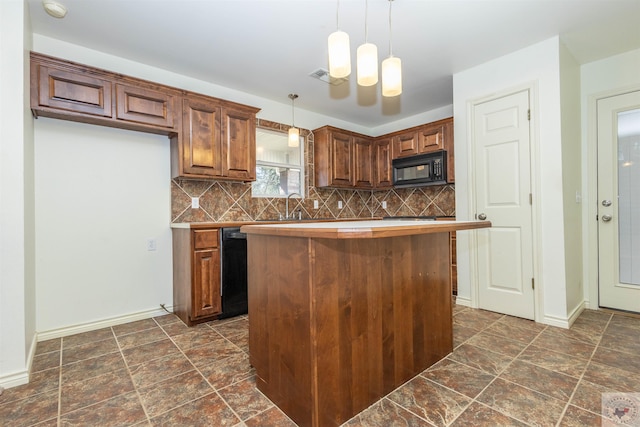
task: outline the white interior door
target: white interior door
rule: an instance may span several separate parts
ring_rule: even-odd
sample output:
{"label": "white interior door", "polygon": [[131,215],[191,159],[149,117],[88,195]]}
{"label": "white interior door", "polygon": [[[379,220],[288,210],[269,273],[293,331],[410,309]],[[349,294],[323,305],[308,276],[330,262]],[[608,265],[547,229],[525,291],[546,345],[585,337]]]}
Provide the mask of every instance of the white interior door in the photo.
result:
{"label": "white interior door", "polygon": [[492,228],[477,230],[478,242],[477,258],[478,278],[478,302],[480,308],[529,319],[534,319],[532,208],[531,204],[530,163],[529,91],[525,90],[514,94],[475,105],[473,111],[474,168],[477,218],[491,220]]}
{"label": "white interior door", "polygon": [[597,106],[598,134],[598,204],[599,306],[635,312],[640,312],[640,91],[637,91],[598,100]]}

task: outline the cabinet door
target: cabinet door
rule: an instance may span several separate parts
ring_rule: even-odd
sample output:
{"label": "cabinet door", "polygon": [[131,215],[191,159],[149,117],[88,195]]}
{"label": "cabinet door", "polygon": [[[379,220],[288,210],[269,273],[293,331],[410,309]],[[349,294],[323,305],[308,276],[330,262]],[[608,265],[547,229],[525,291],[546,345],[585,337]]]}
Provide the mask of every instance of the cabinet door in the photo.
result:
{"label": "cabinet door", "polygon": [[393,138],[393,159],[397,158],[415,155],[419,153],[418,141],[418,133],[414,131],[398,135]]}
{"label": "cabinet door", "polygon": [[80,71],[76,72],[60,70],[53,67],[33,63],[32,67],[37,67],[37,92],[37,100],[32,97],[32,104],[35,100],[40,106],[110,118],[112,114],[112,82],[108,79],[95,74],[85,74]]}
{"label": "cabinet door", "polygon": [[374,188],[380,189],[387,188],[391,188],[392,184],[392,175],[391,144],[391,140],[387,138],[388,139],[376,140],[374,144],[374,169],[375,173]]}
{"label": "cabinet door", "polygon": [[117,84],[116,87],[116,119],[170,128],[174,128],[175,101],[176,97],[166,92],[162,92],[146,88]]}
{"label": "cabinet door", "polygon": [[354,163],[352,147],[352,140],[350,135],[337,132],[330,132],[331,156],[331,180],[330,185],[334,186],[349,187],[353,186],[353,167]]}
{"label": "cabinet door", "polygon": [[224,127],[223,136],[223,143],[221,149],[222,169],[222,173],[225,177],[245,181],[250,181],[255,180],[256,176],[255,143],[255,114],[242,111],[224,108],[222,111]]}
{"label": "cabinet door", "polygon": [[369,189],[373,188],[374,177],[373,168],[373,146],[372,141],[373,140],[359,137],[353,137],[354,175],[354,187],[361,189]]}
{"label": "cabinet door", "polygon": [[220,275],[220,253],[218,248],[213,248],[206,250],[199,250],[194,252],[194,269],[192,295],[192,313],[194,319],[217,314],[221,312]]}
{"label": "cabinet door", "polygon": [[221,108],[215,104],[197,99],[185,98],[183,102],[183,134],[181,140],[181,160],[183,164],[183,173],[186,177],[191,174],[214,177],[222,175],[221,158],[221,141],[220,122]]}
{"label": "cabinet door", "polygon": [[418,133],[419,152],[424,153],[436,151],[444,149],[444,126],[442,125],[430,126],[428,125],[421,129]]}

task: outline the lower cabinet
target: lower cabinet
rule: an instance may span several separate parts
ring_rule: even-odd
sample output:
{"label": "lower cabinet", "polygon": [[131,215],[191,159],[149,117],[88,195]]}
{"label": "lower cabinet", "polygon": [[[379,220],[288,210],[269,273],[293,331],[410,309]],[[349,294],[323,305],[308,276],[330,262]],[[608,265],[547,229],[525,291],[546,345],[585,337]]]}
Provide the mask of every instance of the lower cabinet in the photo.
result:
{"label": "lower cabinet", "polygon": [[179,317],[189,326],[202,322],[214,319],[221,311],[220,274],[221,263],[220,258],[219,229],[180,229],[172,229],[173,245],[173,275],[174,313]]}

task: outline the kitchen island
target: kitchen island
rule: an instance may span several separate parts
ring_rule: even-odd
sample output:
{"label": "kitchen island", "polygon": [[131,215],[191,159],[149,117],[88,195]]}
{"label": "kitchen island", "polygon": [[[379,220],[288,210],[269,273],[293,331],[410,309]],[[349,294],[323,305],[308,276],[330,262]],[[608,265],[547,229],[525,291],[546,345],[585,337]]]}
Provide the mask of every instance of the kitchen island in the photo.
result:
{"label": "kitchen island", "polygon": [[257,387],[300,426],[338,426],[450,353],[453,349],[451,285],[449,279],[449,232],[490,227],[489,221],[353,221],[355,222],[274,224],[242,226],[242,231],[247,233],[248,249],[249,346],[251,364],[255,367]]}

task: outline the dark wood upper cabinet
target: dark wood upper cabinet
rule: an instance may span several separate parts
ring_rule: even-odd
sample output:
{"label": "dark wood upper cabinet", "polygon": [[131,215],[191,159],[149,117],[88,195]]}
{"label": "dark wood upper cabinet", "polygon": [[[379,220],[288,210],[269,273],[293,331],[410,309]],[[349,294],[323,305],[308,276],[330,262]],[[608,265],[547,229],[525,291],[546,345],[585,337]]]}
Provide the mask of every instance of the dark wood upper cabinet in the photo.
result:
{"label": "dark wood upper cabinet", "polygon": [[162,91],[122,84],[116,84],[116,119],[123,120],[170,128],[174,127],[177,100],[177,96]]}
{"label": "dark wood upper cabinet", "polygon": [[441,150],[447,150],[447,183],[454,183],[453,118],[448,118],[431,123],[373,138],[352,132],[328,126],[314,130],[314,152],[315,186],[320,187],[352,188],[359,189],[388,189],[393,187],[393,178],[392,159]]}
{"label": "dark wood upper cabinet", "polygon": [[373,164],[374,182],[374,187],[377,189],[387,189],[392,187],[392,183],[391,148],[391,138],[384,138],[382,139],[376,139],[373,144],[375,164]]}
{"label": "dark wood upper cabinet", "polygon": [[222,159],[223,175],[231,179],[235,179],[245,181],[252,181],[256,179],[256,134],[255,111],[250,111],[231,108],[227,107],[222,109],[222,120],[224,124],[222,151]]}
{"label": "dark wood upper cabinet", "polygon": [[383,136],[390,137],[392,141],[392,159],[400,158],[425,153],[443,150],[447,150],[447,183],[455,183],[454,162],[454,146],[453,123],[453,117],[452,117]]}
{"label": "dark wood upper cabinet", "polygon": [[373,147],[373,142],[372,138],[367,138],[354,136],[352,141],[354,158],[354,187],[362,189],[373,188],[374,184],[374,176],[373,169],[375,162]]}
{"label": "dark wood upper cabinet", "polygon": [[[108,118],[112,118],[112,81],[105,76],[91,75],[79,71],[75,72],[58,68],[53,65],[32,62],[31,67],[31,106],[34,111],[45,109],[58,110]],[[43,110],[44,116],[48,110]]]}
{"label": "dark wood upper cabinet", "polygon": [[419,137],[418,133],[414,130],[396,135],[392,138],[393,144],[393,158],[405,157],[419,154]]}
{"label": "dark wood upper cabinet", "polygon": [[450,122],[452,125],[452,118],[441,120],[398,132],[393,134],[392,138],[393,142],[393,159],[409,156],[441,150],[448,149],[448,140],[453,135],[447,132]]}
{"label": "dark wood upper cabinet", "polygon": [[171,163],[172,177],[207,179],[225,179],[245,182],[255,180],[255,133],[257,108],[194,93],[32,52],[31,57],[31,108],[35,117],[41,116],[159,134],[168,135],[171,140]]}
{"label": "dark wood upper cabinet", "polygon": [[217,100],[196,96],[183,98],[183,132],[171,138],[172,164],[172,176],[192,178],[212,178],[245,181],[255,180],[255,115],[257,110],[250,107],[243,108],[230,106]]}
{"label": "dark wood upper cabinet", "polygon": [[373,166],[374,162],[373,155],[373,138],[327,126],[313,131],[314,135],[315,185],[321,187],[369,189],[373,188]]}
{"label": "dark wood upper cabinet", "polygon": [[171,175],[182,176],[196,175],[206,177],[213,177],[222,175],[221,148],[221,130],[220,125],[221,109],[219,105],[196,98],[184,98],[182,112],[183,133],[172,139],[172,144],[179,144],[179,152],[174,160],[172,155],[172,163],[180,164],[182,168]]}

